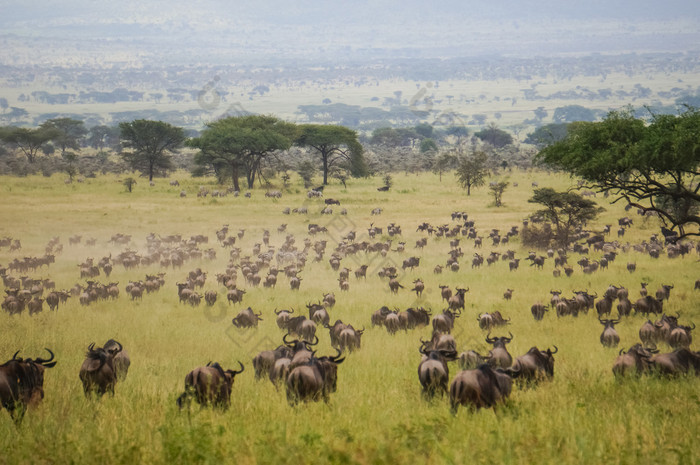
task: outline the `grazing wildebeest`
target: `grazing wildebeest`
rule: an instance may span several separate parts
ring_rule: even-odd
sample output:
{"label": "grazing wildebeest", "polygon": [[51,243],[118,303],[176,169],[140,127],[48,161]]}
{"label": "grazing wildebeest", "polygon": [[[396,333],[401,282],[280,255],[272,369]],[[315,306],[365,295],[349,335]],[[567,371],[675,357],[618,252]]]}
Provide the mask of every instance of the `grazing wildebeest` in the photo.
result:
{"label": "grazing wildebeest", "polygon": [[250,306],[247,309],[243,310],[237,314],[237,316],[232,319],[232,324],[239,328],[258,327],[258,321],[263,320],[260,316],[262,313],[255,314]]}
{"label": "grazing wildebeest", "polygon": [[620,320],[606,319],[600,319],[599,317],[599,321],[604,327],[602,334],[601,332],[600,340],[601,344],[606,347],[617,347],[620,341],[619,333],[614,329],[614,325],[620,322]]}
{"label": "grazing wildebeest", "polygon": [[455,376],[449,388],[451,411],[456,414],[459,406],[463,405],[472,409],[489,408],[493,407],[497,404],[505,401],[512,391],[513,376],[517,376],[517,372],[511,369],[505,370],[495,369],[485,363],[476,369],[462,371]]}
{"label": "grazing wildebeest", "polygon": [[37,405],[44,397],[43,385],[44,379],[44,369],[54,367],[56,363],[53,352],[46,348],[50,355],[50,359],[27,359],[17,358],[18,350],[11,359],[0,366],[0,402],[18,426],[21,423],[27,407]]}
{"label": "grazing wildebeest", "polygon": [[117,381],[117,377],[114,365],[114,358],[122,349],[122,345],[115,341],[115,344],[110,346],[110,350],[103,348],[96,348],[94,343],[90,344],[86,357],[80,369],[79,376],[83,385],[85,395],[89,397],[93,392],[100,396],[108,392],[113,395]]}
{"label": "grazing wildebeest", "polygon": [[558,348],[554,345],[554,351],[548,348],[545,352],[540,350],[536,347],[533,347],[524,355],[517,357],[513,364],[513,368],[519,372],[519,378],[529,383],[535,383],[542,379],[551,379],[553,376],[554,359],[552,355],[558,352]]}
{"label": "grazing wildebeest", "polygon": [[230,406],[230,398],[235,376],[244,371],[244,366],[239,360],[240,371],[230,370],[224,370],[218,362],[213,363],[209,362],[205,367],[199,367],[188,373],[185,379],[185,391],[177,398],[177,404],[180,409],[189,405],[192,397],[203,407],[211,404],[215,407],[225,410]]}
{"label": "grazing wildebeest", "polygon": [[679,348],[670,353],[658,354],[652,357],[653,370],[659,374],[670,375],[676,375],[686,373],[693,369],[696,375],[700,375],[700,352],[693,352],[686,348]]}
{"label": "grazing wildebeest", "polygon": [[622,348],[612,368],[613,373],[616,377],[630,375],[639,375],[647,373],[651,370],[652,366],[651,357],[659,351],[654,348],[646,348],[638,343],[628,349],[626,353]]}
{"label": "grazing wildebeest", "polygon": [[294,406],[300,401],[317,401],[322,398],[326,403],[329,401],[329,394],[336,391],[337,387],[337,366],[344,361],[344,358],[340,358],[341,353],[339,349],[336,349],[338,352],[336,356],[326,356],[319,358],[312,356],[308,363],[292,368],[287,377],[286,384],[287,399],[290,405]]}
{"label": "grazing wildebeest", "polygon": [[484,330],[489,330],[493,327],[503,326],[508,324],[510,321],[510,319],[505,320],[499,310],[491,313],[484,313],[479,315],[477,319],[479,323],[480,328]]}
{"label": "grazing wildebeest", "polygon": [[405,311],[399,312],[400,326],[406,330],[415,328],[421,326],[427,326],[430,322],[431,312],[420,306],[419,308],[409,308]]}
{"label": "grazing wildebeest", "polygon": [[509,331],[509,337],[504,336],[500,337],[490,338],[490,331],[485,340],[488,343],[493,345],[493,348],[490,350],[488,364],[494,367],[507,368],[512,365],[512,357],[506,348],[506,344],[510,343],[514,337]]}
{"label": "grazing wildebeest", "polygon": [[650,313],[655,313],[660,314],[663,310],[663,299],[657,299],[651,296],[646,295],[635,302],[632,306],[636,313],[641,313],[647,315]]}
{"label": "grazing wildebeest", "polygon": [[456,360],[457,354],[455,350],[427,350],[424,344],[419,350],[423,357],[418,367],[418,374],[424,398],[431,399],[437,393],[443,394],[447,392],[449,376],[449,370],[447,362]]}

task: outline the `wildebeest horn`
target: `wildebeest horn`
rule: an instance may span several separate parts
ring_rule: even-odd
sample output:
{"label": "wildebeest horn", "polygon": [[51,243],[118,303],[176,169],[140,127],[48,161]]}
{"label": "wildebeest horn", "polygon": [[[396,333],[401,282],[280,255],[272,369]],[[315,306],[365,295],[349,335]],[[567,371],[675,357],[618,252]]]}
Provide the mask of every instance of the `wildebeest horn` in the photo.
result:
{"label": "wildebeest horn", "polygon": [[35,363],[43,365],[47,367],[51,367],[55,366],[56,362],[57,361],[53,361],[55,357],[54,353],[53,353],[50,349],[46,348],[44,349],[50,354],[50,358],[46,360],[41,358],[36,358]]}
{"label": "wildebeest horn", "polygon": [[88,352],[89,350],[90,352],[94,350],[95,343],[94,342],[90,344],[88,348]]}
{"label": "wildebeest horn", "polygon": [[17,360],[16,357],[20,351],[19,349],[13,356],[11,360]]}
{"label": "wildebeest horn", "polygon": [[624,348],[621,348],[619,352],[619,355],[622,355],[624,352]]}
{"label": "wildebeest horn", "polygon": [[507,339],[508,342],[512,341],[513,337],[512,333],[509,331],[509,332],[510,337],[508,338],[503,337],[505,338],[503,339]]}
{"label": "wildebeest horn", "polygon": [[273,309],[273,311],[275,315],[279,315],[282,311],[280,311],[278,312],[276,307],[274,311]]}
{"label": "wildebeest horn", "polygon": [[289,334],[285,334],[283,337],[283,343],[287,346],[291,345],[290,344],[290,342],[286,340],[286,338],[288,335]]}
{"label": "wildebeest horn", "polygon": [[555,350],[550,353],[554,354],[558,352],[558,347],[555,345],[553,346]]}
{"label": "wildebeest horn", "polygon": [[244,369],[244,365],[239,361],[240,369],[241,367],[240,371],[230,370],[231,371],[233,376],[234,376],[243,372],[245,368]]}
{"label": "wildebeest horn", "polygon": [[689,329],[693,330],[697,327],[696,326],[694,322],[689,323],[692,325],[692,328]]}
{"label": "wildebeest horn", "polygon": [[319,341],[318,336],[314,335],[315,341],[316,342],[308,342],[308,344],[313,346],[317,345]]}
{"label": "wildebeest horn", "polygon": [[496,341],[496,338],[490,338],[490,331],[489,331],[485,340],[488,343],[492,343]]}

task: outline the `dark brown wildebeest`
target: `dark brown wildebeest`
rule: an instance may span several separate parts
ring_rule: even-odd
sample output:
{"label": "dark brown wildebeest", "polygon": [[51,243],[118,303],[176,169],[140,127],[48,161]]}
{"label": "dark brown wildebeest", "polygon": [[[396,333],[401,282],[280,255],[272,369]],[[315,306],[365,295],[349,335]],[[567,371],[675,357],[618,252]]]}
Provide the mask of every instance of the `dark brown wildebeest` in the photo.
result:
{"label": "dark brown wildebeest", "polygon": [[89,397],[93,392],[100,396],[108,392],[113,395],[115,386],[117,382],[117,377],[114,365],[114,356],[118,354],[122,349],[121,345],[115,341],[115,347],[108,351],[104,347],[96,348],[94,343],[90,344],[86,357],[80,369],[79,376],[83,386],[85,395]]}
{"label": "dark brown wildebeest", "polygon": [[620,316],[629,316],[631,312],[632,308],[632,304],[630,300],[626,298],[620,298],[617,307],[619,317]]}
{"label": "dark brown wildebeest", "polygon": [[548,305],[545,305],[539,302],[537,303],[532,305],[531,308],[531,312],[533,316],[536,321],[539,321],[543,319],[545,313],[549,310]]}
{"label": "dark brown wildebeest", "polygon": [[489,330],[494,327],[497,327],[507,325],[510,321],[510,319],[504,319],[500,311],[496,311],[491,313],[484,313],[479,315],[477,319],[479,323],[480,328],[484,330]]}
{"label": "dark brown wildebeest", "polygon": [[235,285],[234,288],[228,290],[227,293],[227,300],[229,304],[242,302],[243,297],[246,292],[245,290],[236,288],[235,289]]}
{"label": "dark brown wildebeest", "polygon": [[422,393],[425,399],[428,400],[434,397],[436,393],[446,394],[447,392],[449,377],[449,370],[447,362],[456,360],[457,354],[455,350],[427,350],[424,343],[419,350],[423,357],[418,367],[418,375],[420,383],[422,387]]}
{"label": "dark brown wildebeest", "polygon": [[262,351],[254,357],[252,362],[255,370],[255,379],[260,379],[264,376],[268,376],[276,361],[282,358],[287,358],[291,360],[293,353],[291,348],[286,345],[280,345],[275,349]]}
{"label": "dark brown wildebeest", "polygon": [[412,270],[416,267],[418,267],[420,263],[420,257],[411,257],[402,261],[402,269],[410,268]]}
{"label": "dark brown wildebeest", "polygon": [[258,322],[263,319],[260,316],[262,313],[255,314],[250,306],[248,308],[239,312],[237,316],[232,319],[232,324],[239,328],[258,327]]}
{"label": "dark brown wildebeest", "polygon": [[662,284],[660,288],[656,291],[656,296],[657,300],[668,300],[670,296],[670,291],[675,287],[672,285],[668,285]]}
{"label": "dark brown wildebeest", "polygon": [[117,379],[121,381],[126,378],[130,365],[130,358],[127,351],[122,347],[120,343],[113,339],[110,339],[105,343],[103,347],[106,351],[114,353],[113,362],[114,369]]}
{"label": "dark brown wildebeest", "polygon": [[209,306],[213,306],[216,302],[218,295],[216,290],[207,290],[204,295],[205,299],[205,301]]}
{"label": "dark brown wildebeest", "polygon": [[337,366],[344,361],[344,358],[340,358],[341,353],[339,349],[336,349],[338,352],[336,356],[326,356],[318,358],[312,356],[308,363],[303,365],[292,368],[287,377],[286,384],[287,399],[290,405],[294,406],[300,401],[317,401],[322,398],[326,403],[329,401],[329,395],[337,390]]}
{"label": "dark brown wildebeest", "polygon": [[599,317],[599,321],[604,327],[602,334],[601,332],[600,340],[601,344],[606,347],[617,347],[620,341],[619,333],[614,329],[614,325],[619,323],[621,320],[605,319],[600,319]]}
{"label": "dark brown wildebeest", "polygon": [[657,373],[665,375],[677,375],[687,373],[692,369],[696,375],[700,375],[700,352],[693,352],[686,348],[680,348],[671,353],[659,354],[653,356],[651,361],[653,370]]}
{"label": "dark brown wildebeest", "polygon": [[287,327],[289,320],[294,312],[294,309],[286,310],[281,310],[278,312],[275,308],[274,312],[277,316],[276,321],[277,325],[280,329],[284,329]]}
{"label": "dark brown wildebeest", "polygon": [[429,351],[434,350],[439,350],[456,351],[456,342],[453,336],[449,334],[442,333],[438,331],[433,331],[432,335],[431,340],[427,341],[421,340],[421,350],[425,349]]}
{"label": "dark brown wildebeest", "polygon": [[417,293],[417,297],[421,297],[423,290],[424,292],[425,286],[424,282],[420,279],[413,280],[414,288],[411,290]]}
{"label": "dark brown wildebeest", "polygon": [[27,408],[38,404],[44,397],[43,385],[44,379],[44,369],[54,367],[56,363],[53,352],[46,348],[50,355],[50,359],[27,359],[17,358],[18,350],[11,359],[0,366],[0,402],[18,426],[21,423]]}
{"label": "dark brown wildebeest", "polygon": [[612,305],[614,301],[615,297],[610,293],[606,292],[603,298],[596,302],[595,305],[599,318],[607,314],[608,315],[612,312]]}
{"label": "dark brown wildebeest", "polygon": [[650,346],[656,344],[659,340],[659,330],[660,326],[653,323],[648,319],[642,326],[639,331],[639,335],[640,339],[644,345]]}
{"label": "dark brown wildebeest", "polygon": [[422,307],[417,308],[409,308],[406,310],[399,313],[400,326],[406,330],[418,327],[427,326],[430,322],[431,312]]}
{"label": "dark brown wildebeest", "polygon": [[401,328],[400,319],[397,312],[393,311],[389,311],[384,320],[384,325],[387,330],[388,334],[395,334]]}
{"label": "dark brown wildebeest", "polygon": [[390,291],[395,294],[398,293],[399,288],[404,288],[404,286],[400,284],[398,280],[396,279],[398,275],[394,274],[389,276],[390,279],[389,284]]}
{"label": "dark brown wildebeest", "polygon": [[513,369],[519,372],[519,378],[528,383],[535,383],[543,379],[551,379],[553,376],[554,359],[552,355],[558,352],[558,348],[554,345],[554,350],[548,349],[545,351],[540,351],[537,347],[533,347],[525,354],[516,358],[513,364]]}
{"label": "dark brown wildebeest", "polygon": [[691,323],[692,327],[688,326],[679,325],[674,328],[672,328],[668,336],[667,342],[673,349],[677,349],[682,347],[689,348],[692,341],[692,336],[691,331],[695,329],[695,324]]}
{"label": "dark brown wildebeest", "polygon": [[342,351],[349,350],[347,351],[352,352],[361,348],[361,337],[364,332],[364,328],[361,330],[355,330],[352,325],[348,325],[338,334],[338,348]]}
{"label": "dark brown wildebeest", "polygon": [[506,289],[506,290],[503,295],[504,299],[506,300],[510,300],[512,299],[512,295],[514,291],[513,289]]}
{"label": "dark brown wildebeest", "polygon": [[336,299],[334,293],[330,292],[332,293],[327,293],[323,295],[323,305],[329,308],[333,308],[336,302]]}
{"label": "dark brown wildebeest", "polygon": [[326,324],[325,327],[329,329],[330,339],[332,347],[336,348],[340,346],[339,337],[341,332],[348,327],[348,326],[339,319],[331,326]]}
{"label": "dark brown wildebeest", "polygon": [[386,306],[382,306],[381,308],[372,313],[371,320],[372,326],[383,326],[387,315],[391,313],[391,310]]}
{"label": "dark brown wildebeest", "polygon": [[476,369],[462,371],[455,376],[449,388],[451,411],[456,414],[459,406],[463,405],[471,409],[490,408],[499,403],[504,402],[511,393],[513,380],[513,376],[517,376],[518,373],[511,369],[505,370],[495,369],[485,363]]}
{"label": "dark brown wildebeest", "polygon": [[219,363],[213,363],[209,362],[205,367],[199,367],[188,373],[185,379],[185,391],[178,398],[176,402],[180,409],[190,404],[190,399],[193,398],[203,407],[210,404],[217,408],[225,410],[230,406],[230,398],[235,376],[244,371],[244,366],[239,360],[240,371],[230,370],[224,370]]}
{"label": "dark brown wildebeest", "polygon": [[509,331],[509,337],[504,336],[500,337],[491,338],[489,332],[485,340],[488,343],[493,345],[493,348],[490,350],[488,363],[490,366],[502,368],[509,368],[512,364],[512,357],[506,348],[506,344],[510,343],[514,337]]}
{"label": "dark brown wildebeest", "polygon": [[646,348],[638,343],[628,349],[626,353],[622,348],[612,368],[613,374],[617,377],[631,375],[639,375],[647,373],[651,370],[652,366],[651,357],[659,351],[654,348]]}
{"label": "dark brown wildebeest", "polygon": [[465,306],[465,296],[467,291],[468,293],[469,288],[463,289],[465,288],[456,288],[456,294],[452,296],[448,299],[448,305],[449,309],[454,311],[457,310],[464,310]]}
{"label": "dark brown wildebeest", "polygon": [[441,295],[442,299],[449,302],[449,300],[452,295],[452,290],[448,287],[450,286],[442,285],[438,285],[441,290]]}
{"label": "dark brown wildebeest", "polygon": [[642,313],[643,315],[647,315],[650,313],[654,313],[661,314],[663,310],[663,300],[657,299],[651,296],[647,295],[637,300],[632,306],[636,313]]}
{"label": "dark brown wildebeest", "polygon": [[324,326],[329,324],[330,317],[327,311],[323,305],[319,303],[313,304],[307,304],[307,308],[309,313],[309,319],[315,322]]}

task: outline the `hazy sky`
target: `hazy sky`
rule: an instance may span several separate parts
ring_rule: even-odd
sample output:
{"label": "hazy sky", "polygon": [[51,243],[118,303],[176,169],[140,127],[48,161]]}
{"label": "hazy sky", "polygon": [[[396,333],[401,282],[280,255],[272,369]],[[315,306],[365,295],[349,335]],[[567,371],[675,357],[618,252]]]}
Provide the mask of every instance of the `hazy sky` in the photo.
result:
{"label": "hazy sky", "polygon": [[[79,43],[103,50],[110,47],[148,55],[160,53],[175,56],[175,49],[189,56],[220,56],[223,51],[261,56],[283,56],[291,54],[325,57],[329,54],[351,56],[360,52],[378,57],[409,53],[425,56],[470,56],[495,53],[507,55],[544,55],[599,52],[610,53],[657,51],[683,51],[700,49],[700,0],[636,0],[630,1],[596,0],[576,1],[506,0],[476,1],[444,0],[436,4],[425,1],[361,0],[344,2],[323,0],[191,0],[123,0],[108,3],[101,0],[53,0],[30,2],[23,0],[0,0],[0,36],[41,48],[46,38],[56,47]],[[0,61],[14,51],[6,49],[0,55]]]}

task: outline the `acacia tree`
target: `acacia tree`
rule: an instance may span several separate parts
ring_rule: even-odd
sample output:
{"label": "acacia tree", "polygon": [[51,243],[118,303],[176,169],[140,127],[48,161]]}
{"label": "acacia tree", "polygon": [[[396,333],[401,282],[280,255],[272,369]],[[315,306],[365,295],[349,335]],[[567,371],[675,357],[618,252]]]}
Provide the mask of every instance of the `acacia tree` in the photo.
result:
{"label": "acacia tree", "polygon": [[367,176],[368,170],[363,155],[363,149],[357,138],[357,132],[343,126],[332,125],[306,124],[299,127],[299,134],[295,141],[295,145],[312,148],[320,157],[322,162],[323,180],[325,186],[328,181],[328,175],[335,164],[346,164],[352,176],[357,177]]}
{"label": "acacia tree", "polygon": [[14,127],[5,127],[0,133],[0,139],[7,144],[20,150],[26,156],[28,163],[34,163],[42,147],[49,141],[58,135],[56,129],[39,127],[34,129]]}
{"label": "acacia tree", "polygon": [[69,149],[80,151],[80,141],[88,132],[84,125],[83,121],[70,118],[54,118],[46,121],[39,127],[46,129],[51,129],[55,130],[55,136],[50,140],[61,150],[61,154],[65,159],[66,150]]}
{"label": "acacia tree", "polygon": [[150,182],[158,171],[166,171],[172,168],[172,161],[170,153],[176,152],[183,144],[186,138],[183,129],[165,122],[146,120],[141,119],[130,122],[123,122],[119,125],[121,133],[120,137],[123,147],[132,151],[122,153],[122,157],[134,169],[148,175]]}
{"label": "acacia tree", "polygon": [[590,221],[596,218],[603,208],[597,206],[596,202],[585,198],[575,192],[558,192],[551,188],[539,188],[534,190],[533,196],[527,202],[540,204],[545,207],[535,212],[533,216],[540,216],[553,224],[556,231],[555,239],[559,246],[565,247],[569,244],[571,235],[577,227],[586,225]]}
{"label": "acacia tree", "polygon": [[487,154],[482,151],[474,151],[471,155],[459,156],[457,162],[456,175],[461,186],[467,190],[467,195],[470,195],[471,187],[479,187],[485,184],[485,178],[488,173],[487,164]]}
{"label": "acacia tree", "polygon": [[201,167],[211,166],[219,176],[230,176],[235,190],[240,190],[239,181],[240,174],[245,174],[248,188],[252,188],[256,178],[260,173],[263,161],[274,152],[289,149],[296,135],[296,126],[291,123],[284,122],[273,116],[257,115],[248,115],[226,118],[209,124],[200,137],[189,140],[188,145],[201,150],[195,157],[195,163]]}
{"label": "acacia tree", "polygon": [[615,202],[624,199],[632,206],[647,212],[656,212],[664,224],[672,230],[678,228],[679,238],[691,235],[700,235],[700,217],[698,213],[700,202],[700,110],[693,108],[689,108],[677,115],[652,115],[651,123],[647,125],[644,121],[633,116],[631,109],[610,112],[602,122],[587,122],[571,123],[566,138],[545,148],[538,154],[537,159],[547,165],[564,170],[585,180],[584,187],[613,194]]}
{"label": "acacia tree", "polygon": [[494,207],[500,207],[503,205],[502,200],[502,196],[505,190],[509,184],[509,182],[503,181],[497,182],[492,182],[489,187],[490,191],[494,198]]}

